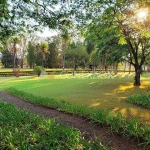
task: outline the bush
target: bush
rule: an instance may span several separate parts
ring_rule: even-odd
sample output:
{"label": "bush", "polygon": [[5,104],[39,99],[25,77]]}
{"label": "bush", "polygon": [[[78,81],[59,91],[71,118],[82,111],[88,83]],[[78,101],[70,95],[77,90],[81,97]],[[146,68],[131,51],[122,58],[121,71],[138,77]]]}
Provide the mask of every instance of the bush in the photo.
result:
{"label": "bush", "polygon": [[33,72],[39,76],[40,76],[41,72],[46,70],[43,68],[45,67],[40,66],[36,66],[33,70]]}
{"label": "bush", "polygon": [[21,74],[22,76],[23,71],[18,69],[14,69],[13,72],[14,76],[19,77]]}
{"label": "bush", "polygon": [[149,108],[150,108],[150,95],[142,94],[135,94],[130,96],[129,96],[127,100],[132,103],[133,103],[137,105],[143,106]]}

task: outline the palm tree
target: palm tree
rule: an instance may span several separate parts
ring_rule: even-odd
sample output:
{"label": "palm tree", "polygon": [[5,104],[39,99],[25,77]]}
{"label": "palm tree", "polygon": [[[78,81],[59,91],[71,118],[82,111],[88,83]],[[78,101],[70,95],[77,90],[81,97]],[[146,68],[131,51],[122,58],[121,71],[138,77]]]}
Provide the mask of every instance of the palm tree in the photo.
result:
{"label": "palm tree", "polygon": [[68,48],[68,46],[70,42],[70,38],[69,34],[67,30],[63,30],[62,34],[61,35],[61,36],[63,40],[62,48],[63,50],[63,71],[65,67],[65,55],[66,51]]}
{"label": "palm tree", "polygon": [[41,52],[42,52],[42,67],[43,65],[43,61],[45,61],[45,53],[46,53],[50,54],[49,50],[48,52],[49,47],[47,43],[43,42],[42,42],[39,47]]}

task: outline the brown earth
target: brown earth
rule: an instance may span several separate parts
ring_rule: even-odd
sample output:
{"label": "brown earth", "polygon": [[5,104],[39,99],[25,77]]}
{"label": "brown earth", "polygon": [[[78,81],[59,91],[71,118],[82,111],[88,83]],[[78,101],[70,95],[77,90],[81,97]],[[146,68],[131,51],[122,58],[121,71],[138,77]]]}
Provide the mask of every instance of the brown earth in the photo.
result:
{"label": "brown earth", "polygon": [[8,93],[4,91],[0,91],[0,99],[4,100],[3,101],[11,103],[17,106],[18,108],[25,109],[35,114],[46,117],[47,118],[54,118],[59,121],[65,125],[74,127],[81,131],[84,138],[87,140],[95,139],[95,137],[99,138],[102,142],[103,145],[106,145],[112,148],[116,148],[118,150],[142,150],[142,148],[138,146],[137,140],[134,138],[132,138],[128,139],[128,137],[120,135],[113,133],[109,133],[109,129],[98,124],[94,124],[85,118],[78,116],[61,112],[55,109],[53,109],[43,106],[39,105],[35,105],[29,102],[13,96]]}

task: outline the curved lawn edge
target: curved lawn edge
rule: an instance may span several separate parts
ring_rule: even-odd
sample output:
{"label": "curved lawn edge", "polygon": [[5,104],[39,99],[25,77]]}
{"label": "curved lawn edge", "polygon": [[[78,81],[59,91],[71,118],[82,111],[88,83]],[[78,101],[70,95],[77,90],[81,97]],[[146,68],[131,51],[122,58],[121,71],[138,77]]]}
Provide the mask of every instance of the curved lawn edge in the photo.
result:
{"label": "curved lawn edge", "polygon": [[136,137],[139,145],[143,145],[145,147],[149,147],[150,145],[150,127],[147,123],[143,123],[141,120],[131,117],[133,118],[128,119],[123,116],[119,113],[112,113],[108,111],[101,109],[98,110],[93,108],[91,109],[87,109],[85,106],[81,105],[73,105],[65,101],[59,101],[53,98],[44,98],[35,96],[31,94],[27,93],[23,91],[20,91],[14,88],[10,88],[6,89],[6,91],[13,95],[21,98],[25,100],[29,101],[34,104],[42,105],[48,107],[57,109],[59,111],[64,111],[64,112],[78,115],[83,116],[86,118],[91,120],[92,122],[101,124],[104,127],[110,127],[110,132],[115,132],[124,136],[125,135],[129,137]]}

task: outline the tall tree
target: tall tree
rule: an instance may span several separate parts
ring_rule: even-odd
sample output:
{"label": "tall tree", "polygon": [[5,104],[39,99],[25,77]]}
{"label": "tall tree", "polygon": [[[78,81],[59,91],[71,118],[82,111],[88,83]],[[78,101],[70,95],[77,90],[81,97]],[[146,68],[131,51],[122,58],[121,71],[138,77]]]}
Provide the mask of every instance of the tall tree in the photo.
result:
{"label": "tall tree", "polygon": [[71,39],[67,29],[63,29],[62,32],[61,36],[62,38],[62,48],[63,62],[63,66],[62,64],[63,67],[63,71],[65,67],[65,66],[66,52],[70,43]]}
{"label": "tall tree", "polygon": [[[82,22],[84,17],[87,26],[89,27],[93,26],[93,30],[97,31],[97,27],[99,29],[97,33],[97,34],[102,35],[104,30],[108,35],[113,29],[114,33],[113,36],[114,36],[116,40],[118,37],[118,44],[121,45],[125,45],[129,48],[126,49],[127,56],[129,63],[133,65],[135,70],[135,78],[134,85],[137,86],[141,85],[140,81],[140,76],[142,72],[142,67],[146,58],[149,56],[150,52],[150,34],[149,30],[150,24],[150,17],[148,16],[150,7],[149,6],[149,2],[148,2],[144,0],[139,1],[135,0],[130,0],[126,1],[122,0],[112,1],[108,0],[102,1],[94,0],[96,1],[90,1],[89,3],[89,7],[85,7],[84,6],[86,14],[82,14]],[[110,37],[105,37],[100,40],[97,37],[97,43],[105,44]],[[80,14],[80,19],[81,17],[81,12]],[[95,35],[92,36],[95,37]],[[118,51],[119,53],[119,48]]]}
{"label": "tall tree", "polygon": [[50,55],[47,55],[46,58],[45,62],[44,67],[53,68],[57,68],[58,66],[58,51],[56,43],[54,41],[50,43],[49,44],[49,49]]}
{"label": "tall tree", "polygon": [[13,62],[12,57],[12,53],[11,52],[7,50],[3,50],[2,53],[2,60],[1,58],[2,63],[5,68],[8,68],[12,67]]}
{"label": "tall tree", "polygon": [[18,37],[11,37],[10,40],[11,44],[12,42],[12,47],[13,61],[13,71],[16,67],[16,63],[17,55],[17,47],[16,47],[19,42],[20,42]]}
{"label": "tall tree", "polygon": [[88,61],[88,55],[86,51],[86,47],[81,43],[77,42],[79,43],[74,43],[74,42],[70,44],[68,50],[66,52],[66,59],[71,61],[73,70],[73,74],[74,76],[74,72],[77,68],[81,62],[85,64],[84,65],[88,64],[85,62]]}
{"label": "tall tree", "polygon": [[39,45],[39,50],[42,54],[42,67],[44,65],[43,62],[44,60],[45,62],[45,55],[46,53],[50,54],[50,51],[48,51],[49,45],[47,43],[43,42]]}
{"label": "tall tree", "polygon": [[30,42],[29,41],[28,48],[27,61],[30,67],[30,68],[34,68],[35,62],[35,46]]}

